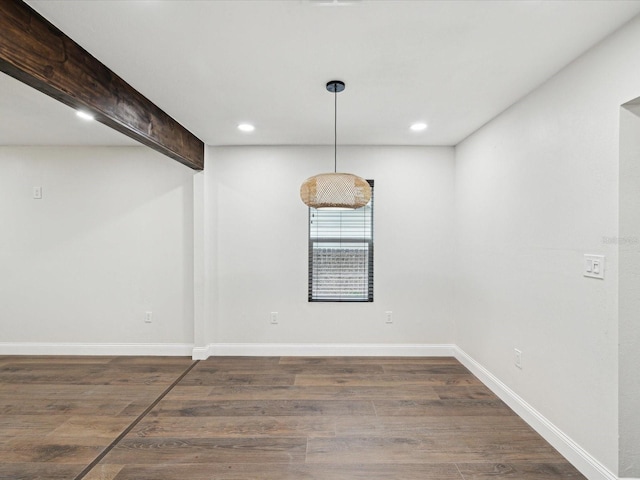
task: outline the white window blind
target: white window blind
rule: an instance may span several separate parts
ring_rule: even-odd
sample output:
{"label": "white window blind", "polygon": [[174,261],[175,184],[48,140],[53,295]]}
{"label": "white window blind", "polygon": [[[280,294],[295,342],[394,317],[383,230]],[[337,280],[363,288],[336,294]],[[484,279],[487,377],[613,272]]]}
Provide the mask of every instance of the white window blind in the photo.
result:
{"label": "white window blind", "polygon": [[372,188],[371,201],[364,207],[354,210],[309,209],[309,301],[328,302],[373,302],[373,180],[368,180]]}

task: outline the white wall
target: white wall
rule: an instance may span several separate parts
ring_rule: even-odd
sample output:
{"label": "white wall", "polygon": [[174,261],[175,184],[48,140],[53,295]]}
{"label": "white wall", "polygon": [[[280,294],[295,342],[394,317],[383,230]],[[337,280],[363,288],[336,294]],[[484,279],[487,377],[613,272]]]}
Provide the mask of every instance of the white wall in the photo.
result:
{"label": "white wall", "polygon": [[[640,19],[636,20],[560,72],[559,74],[456,147],[456,198],[457,276],[455,296],[456,341],[458,345],[613,472],[618,470],[618,290],[617,245],[606,239],[618,236],[618,124],[620,105],[640,95]],[[582,256],[586,253],[607,255],[605,281],[582,277]],[[514,366],[514,346],[523,351],[523,370]]]}
{"label": "white wall", "polygon": [[[143,147],[0,147],[0,343],[100,343],[193,343],[193,216],[192,171],[170,159]],[[42,186],[43,199],[32,199],[33,186]],[[144,311],[153,311],[153,323],[144,324]]]}
{"label": "white wall", "polygon": [[620,198],[619,275],[619,408],[620,463],[620,477],[640,477],[640,239],[640,100],[634,104],[621,109],[620,130]]}
{"label": "white wall", "polygon": [[[208,297],[218,299],[207,303],[212,321],[210,343],[338,344],[343,343],[434,344],[451,343],[453,187],[453,148],[389,147],[338,147],[338,168],[375,180],[374,230],[375,246],[374,303],[311,303],[307,301],[308,253],[308,210],[299,197],[299,186],[309,176],[333,169],[333,151],[332,147],[208,147],[205,174],[208,260],[207,275],[209,284]],[[386,325],[384,311],[394,311],[394,324]],[[270,312],[279,312],[279,325],[270,325]]]}

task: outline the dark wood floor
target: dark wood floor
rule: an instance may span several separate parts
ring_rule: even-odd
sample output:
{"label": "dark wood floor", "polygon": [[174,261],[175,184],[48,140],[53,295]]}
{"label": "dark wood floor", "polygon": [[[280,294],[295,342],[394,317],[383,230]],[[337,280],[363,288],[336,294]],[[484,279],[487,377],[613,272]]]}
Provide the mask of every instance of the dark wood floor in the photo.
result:
{"label": "dark wood floor", "polygon": [[199,362],[173,357],[0,357],[0,479],[173,480],[298,480],[419,479],[456,480],[515,479],[522,480],[585,479],[568,462],[453,358],[381,358],[219,357]]}

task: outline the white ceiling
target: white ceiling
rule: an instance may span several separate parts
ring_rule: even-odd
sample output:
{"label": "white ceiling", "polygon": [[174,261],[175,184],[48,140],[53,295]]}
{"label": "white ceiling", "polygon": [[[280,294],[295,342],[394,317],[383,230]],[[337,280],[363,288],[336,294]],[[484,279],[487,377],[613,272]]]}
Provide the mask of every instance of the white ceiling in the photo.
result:
{"label": "white ceiling", "polygon": [[73,109],[7,75],[0,73],[0,145],[138,145],[135,141],[106,126],[96,122],[87,122],[77,117]]}
{"label": "white ceiling", "polygon": [[[454,145],[553,75],[557,71],[640,12],[640,1],[589,0],[549,1],[480,1],[358,0],[347,2],[304,0],[211,1],[163,0],[119,1],[29,0],[30,5],[209,145],[278,144],[325,144],[333,142],[333,99],[324,86],[329,79],[342,79],[348,87],[338,98],[338,132],[340,144]],[[235,129],[239,122],[254,122],[257,130],[250,135]],[[409,131],[410,123],[421,120],[430,125],[422,134]],[[95,143],[118,143],[119,135]],[[65,128],[65,122],[53,122],[50,129]],[[44,130],[35,122],[33,130]],[[3,79],[0,91],[5,92]]]}

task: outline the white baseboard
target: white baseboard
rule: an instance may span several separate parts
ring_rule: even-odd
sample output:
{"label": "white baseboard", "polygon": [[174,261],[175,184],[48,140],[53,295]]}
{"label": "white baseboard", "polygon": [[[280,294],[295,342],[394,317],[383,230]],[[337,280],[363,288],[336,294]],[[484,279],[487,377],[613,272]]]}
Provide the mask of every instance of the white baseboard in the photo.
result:
{"label": "white baseboard", "polygon": [[[455,345],[403,344],[288,344],[230,343],[209,344],[205,358],[209,356],[453,356]],[[198,355],[205,353],[199,349]],[[194,348],[194,358],[196,353]]]}
{"label": "white baseboard", "polygon": [[153,343],[132,344],[72,343],[0,343],[0,355],[55,355],[118,356],[192,356],[193,344]]}
{"label": "white baseboard", "polygon": [[209,345],[204,347],[193,347],[192,352],[192,359],[195,360],[206,360],[210,355],[210,349]]}
{"label": "white baseboard", "polygon": [[130,356],[134,355],[149,356],[191,356],[195,360],[203,360],[211,356],[453,356],[455,345],[387,344],[266,344],[256,343],[236,344],[226,343],[212,344],[202,347],[195,347],[191,344],[144,344],[52,343],[16,343],[0,342],[0,355],[121,355]]}
{"label": "white baseboard", "polygon": [[480,380],[557,450],[584,475],[590,480],[621,480],[597,460],[556,426],[485,368],[462,350],[456,346],[454,356]]}

